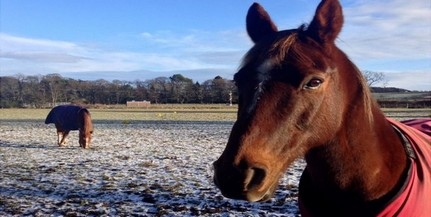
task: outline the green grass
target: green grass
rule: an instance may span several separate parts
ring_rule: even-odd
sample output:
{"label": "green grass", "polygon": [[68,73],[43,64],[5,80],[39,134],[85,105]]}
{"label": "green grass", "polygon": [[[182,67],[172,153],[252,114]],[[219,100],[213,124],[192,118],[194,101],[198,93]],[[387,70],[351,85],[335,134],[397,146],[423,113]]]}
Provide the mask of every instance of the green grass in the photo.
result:
{"label": "green grass", "polygon": [[[152,106],[149,108],[145,108],[139,109],[135,108],[131,109],[123,107],[124,108],[89,108],[93,120],[108,120],[119,121],[124,124],[133,123],[130,121],[151,120],[187,121],[236,121],[237,106],[213,105],[163,105],[161,106]],[[44,120],[51,109],[0,109],[0,120]],[[389,116],[424,117],[431,117],[431,109],[386,108],[382,110]]]}
{"label": "green grass", "polygon": [[[159,120],[182,121],[234,121],[236,118],[236,108],[228,107],[213,108],[203,107],[198,108],[182,107],[176,107],[164,108],[156,107],[158,108],[129,109],[125,108],[121,109],[117,108],[113,109],[109,108],[89,108],[93,120],[107,120],[120,121],[124,124],[128,124],[132,121],[141,120]],[[51,109],[0,109],[0,120],[44,120]]]}

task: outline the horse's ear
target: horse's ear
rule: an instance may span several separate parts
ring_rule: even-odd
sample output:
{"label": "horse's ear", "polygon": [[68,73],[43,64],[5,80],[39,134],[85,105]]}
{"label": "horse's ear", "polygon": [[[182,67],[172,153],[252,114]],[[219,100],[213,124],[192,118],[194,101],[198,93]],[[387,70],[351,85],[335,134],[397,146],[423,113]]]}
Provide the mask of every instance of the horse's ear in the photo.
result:
{"label": "horse's ear", "polygon": [[316,12],[313,19],[309,25],[307,31],[308,35],[313,38],[317,41],[321,43],[330,43],[334,42],[341,30],[343,23],[343,18],[342,9],[340,4],[338,0],[322,0],[318,7],[317,6]]}
{"label": "horse's ear", "polygon": [[254,43],[256,43],[266,36],[273,34],[278,31],[276,26],[272,21],[269,15],[262,6],[257,3],[253,3],[253,5],[249,8],[248,13],[246,19],[246,25],[248,34]]}

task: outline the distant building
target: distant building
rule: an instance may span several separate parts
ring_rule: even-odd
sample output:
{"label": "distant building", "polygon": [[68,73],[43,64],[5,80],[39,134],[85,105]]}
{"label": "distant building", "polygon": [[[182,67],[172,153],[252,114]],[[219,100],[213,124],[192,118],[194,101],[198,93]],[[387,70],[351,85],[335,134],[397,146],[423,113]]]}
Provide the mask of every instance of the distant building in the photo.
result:
{"label": "distant building", "polygon": [[150,106],[151,104],[151,102],[149,101],[143,100],[145,101],[136,101],[132,100],[134,101],[127,101],[126,104],[127,108],[146,108]]}

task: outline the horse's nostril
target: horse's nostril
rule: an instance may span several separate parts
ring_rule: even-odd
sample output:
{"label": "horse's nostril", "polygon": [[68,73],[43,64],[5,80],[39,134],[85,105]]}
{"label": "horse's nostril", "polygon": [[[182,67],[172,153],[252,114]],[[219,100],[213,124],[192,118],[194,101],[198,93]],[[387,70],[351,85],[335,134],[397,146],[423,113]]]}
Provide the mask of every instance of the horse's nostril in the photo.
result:
{"label": "horse's nostril", "polygon": [[265,179],[266,173],[266,169],[257,167],[254,167],[247,170],[245,178],[245,190],[249,190],[256,187],[260,186],[264,179]]}

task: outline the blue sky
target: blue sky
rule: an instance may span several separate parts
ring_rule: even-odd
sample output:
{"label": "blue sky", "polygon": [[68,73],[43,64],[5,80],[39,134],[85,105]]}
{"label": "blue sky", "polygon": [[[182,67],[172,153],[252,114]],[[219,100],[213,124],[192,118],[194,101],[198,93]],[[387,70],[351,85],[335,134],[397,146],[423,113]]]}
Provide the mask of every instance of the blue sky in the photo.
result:
{"label": "blue sky", "polygon": [[[252,45],[245,31],[245,18],[247,10],[253,1],[204,0],[200,1],[192,0],[122,0],[72,0],[68,1],[46,0],[0,0],[0,75],[43,75],[57,73],[65,77],[88,80],[102,79],[111,80],[115,79],[128,81],[143,80],[180,73],[196,81],[211,79],[218,75],[230,79],[235,73],[243,55]],[[362,70],[384,72],[386,77],[385,85],[415,90],[431,90],[431,2],[427,0],[343,0],[342,4],[344,9],[345,23],[337,43],[357,65]],[[293,0],[277,1],[263,0],[258,2],[264,6],[280,29],[291,29],[310,21],[319,2],[315,0]]]}

